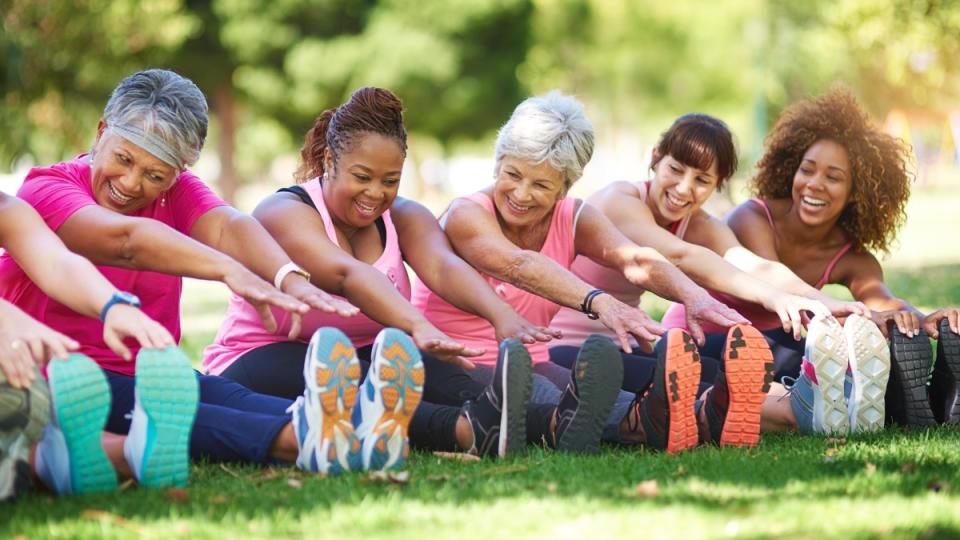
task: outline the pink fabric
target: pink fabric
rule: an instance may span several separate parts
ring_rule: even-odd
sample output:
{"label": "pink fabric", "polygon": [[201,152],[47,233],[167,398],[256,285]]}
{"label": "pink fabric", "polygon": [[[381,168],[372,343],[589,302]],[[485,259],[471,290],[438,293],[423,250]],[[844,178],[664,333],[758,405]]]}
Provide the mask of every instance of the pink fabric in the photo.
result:
{"label": "pink fabric", "polygon": [[[278,309],[272,309],[278,325],[277,331],[273,333],[265,331],[255,308],[234,294],[230,301],[226,318],[220,328],[214,342],[204,350],[204,370],[210,374],[219,375],[241,356],[250,350],[267,345],[288,340],[287,336],[291,325],[291,314]],[[303,319],[300,333],[295,340],[306,343],[317,329],[328,326],[336,327],[345,333],[357,348],[371,344],[383,326],[362,313],[348,318],[312,309]],[[411,286],[403,261],[395,228],[388,209],[382,216],[387,234],[384,251],[372,266],[388,277],[406,299],[410,298]],[[319,179],[313,179],[302,186],[310,196],[323,220],[327,236],[334,244],[339,245],[334,227],[324,200]]]}
{"label": "pink fabric", "polygon": [[[736,310],[760,330],[765,330],[782,327],[782,323],[776,314],[766,310],[762,305],[746,302],[732,296],[717,292],[711,291],[712,296]],[[683,305],[675,303],[671,305],[664,316],[662,323],[668,328],[687,328],[685,309]],[[852,248],[852,242],[848,242],[838,250],[829,262],[820,278],[814,286],[818,290],[829,283],[830,275],[837,262]],[[750,201],[762,208],[772,229],[775,229],[772,213],[764,200],[755,198]],[[711,324],[703,326],[706,332],[725,332],[726,328]]]}
{"label": "pink fabric", "polygon": [[[18,306],[31,316],[81,343],[80,352],[89,356],[105,369],[129,375],[134,374],[134,364],[115,355],[104,343],[102,335],[103,327],[99,320],[82,316],[50,298],[31,282],[12,258],[5,252],[0,259],[0,296]],[[84,154],[74,159],[51,166],[31,169],[17,195],[33,206],[51,229],[56,230],[75,212],[87,206],[96,205],[92,190],[90,167]],[[140,298],[144,312],[167,328],[178,342],[181,334],[179,306],[182,287],[181,277],[152,272],[97,265],[97,269],[118,289],[131,292]],[[129,216],[158,220],[187,236],[198,217],[225,203],[191,172],[183,172],[167,194],[165,205],[158,200]],[[137,354],[140,346],[128,339],[127,344],[133,354]]]}
{"label": "pink fabric", "polygon": [[[442,299],[428,288],[417,278],[414,284],[412,302],[437,328],[452,338],[468,346],[486,349],[481,357],[470,358],[477,364],[492,365],[496,363],[498,345],[493,327],[487,320],[459,309]],[[556,204],[547,237],[539,253],[554,260],[564,268],[569,269],[575,255],[573,216],[576,198],[563,198]],[[535,325],[547,326],[561,306],[488,275],[480,273],[493,289],[522,316]],[[543,342],[527,346],[534,363],[548,362],[550,358]],[[488,213],[495,214],[493,201],[484,193],[474,193],[464,198],[481,205]]]}
{"label": "pink fabric", "polygon": [[[577,256],[570,270],[585,282],[601,289],[630,306],[638,306],[644,289],[631,283],[618,271],[598,264],[583,256]],[[549,326],[563,332],[563,339],[552,341],[551,346],[567,345],[579,347],[591,334],[599,334],[607,336],[616,341],[616,334],[597,320],[591,320],[578,310],[562,307]],[[668,230],[682,240],[689,224],[690,215],[671,224]],[[649,181],[638,185],[641,201],[645,203],[649,187]],[[631,337],[631,343],[636,344],[635,340]]]}

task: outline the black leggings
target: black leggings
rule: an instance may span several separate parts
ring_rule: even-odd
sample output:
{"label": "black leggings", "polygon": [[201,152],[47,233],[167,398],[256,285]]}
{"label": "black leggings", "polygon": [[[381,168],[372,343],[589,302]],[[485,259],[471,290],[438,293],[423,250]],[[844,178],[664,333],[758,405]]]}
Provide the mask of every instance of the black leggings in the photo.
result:
{"label": "black leggings", "polygon": [[[773,356],[775,368],[775,382],[782,382],[782,377],[798,378],[800,371],[801,363],[804,353],[805,340],[794,340],[791,334],[778,327],[772,329],[761,331],[770,347]],[[701,348],[701,355],[722,359],[726,333],[707,333],[705,346]]]}
{"label": "black leggings", "polygon": [[[622,389],[628,392],[639,393],[647,389],[652,382],[657,360],[657,354],[660,347],[665,345],[665,340],[660,340],[655,351],[651,354],[645,354],[639,351],[632,353],[621,352],[624,370]],[[719,353],[715,356],[706,353],[706,346],[701,351],[701,382],[698,392],[698,396],[712,385],[720,368]],[[549,349],[550,358],[551,362],[572,370],[579,350],[578,346],[555,346]]]}
{"label": "black leggings", "polygon": [[[459,449],[456,440],[456,426],[463,404],[480,396],[486,385],[473,379],[460,366],[439,360],[421,350],[426,376],[423,397],[411,421],[409,432],[411,444],[416,448],[428,450],[455,451]],[[297,342],[278,342],[248,351],[229,366],[221,375],[237,382],[256,392],[294,399],[304,392],[303,368],[308,344]],[[545,439],[555,405],[531,404],[527,410],[528,442],[536,443]],[[362,369],[361,381],[365,379],[371,360],[372,344],[355,350]]]}

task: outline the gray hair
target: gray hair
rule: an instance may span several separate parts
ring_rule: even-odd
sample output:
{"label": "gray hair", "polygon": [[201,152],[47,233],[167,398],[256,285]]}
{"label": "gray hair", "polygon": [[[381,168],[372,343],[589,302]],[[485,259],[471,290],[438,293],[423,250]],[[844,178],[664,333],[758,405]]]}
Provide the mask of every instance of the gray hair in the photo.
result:
{"label": "gray hair", "polygon": [[495,146],[495,168],[499,169],[503,156],[510,156],[530,161],[537,164],[545,161],[563,175],[565,189],[569,189],[582,176],[584,168],[591,158],[594,146],[594,129],[584,112],[581,103],[573,97],[554,90],[546,95],[528,98],[518,105],[507,122],[499,131]]}
{"label": "gray hair", "polygon": [[143,148],[158,158],[181,171],[197,162],[207,134],[208,122],[208,108],[204,95],[193,82],[172,71],[160,69],[151,69],[136,73],[124,79],[114,90],[104,109],[103,117],[108,129]]}

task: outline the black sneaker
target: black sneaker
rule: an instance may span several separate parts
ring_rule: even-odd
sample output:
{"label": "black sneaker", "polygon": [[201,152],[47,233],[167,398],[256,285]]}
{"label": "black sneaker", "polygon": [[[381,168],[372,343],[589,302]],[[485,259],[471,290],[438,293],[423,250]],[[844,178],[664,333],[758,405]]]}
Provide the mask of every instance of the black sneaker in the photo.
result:
{"label": "black sneaker", "polygon": [[530,357],[524,345],[516,339],[507,339],[500,344],[497,363],[492,380],[483,393],[475,400],[466,402],[463,407],[463,411],[473,427],[474,445],[470,452],[476,455],[504,457],[524,453],[526,445],[526,411],[532,388],[532,365]]}
{"label": "black sneaker", "polygon": [[945,423],[960,424],[960,379],[960,337],[950,329],[948,320],[945,318],[940,321],[939,327],[940,335],[937,345],[937,354],[930,389],[930,402],[936,422]]}
{"label": "black sneaker", "polygon": [[888,420],[903,426],[921,427],[937,425],[932,412],[927,392],[927,381],[932,363],[932,352],[928,337],[922,328],[915,337],[910,338],[902,334],[895,325],[891,325],[890,334],[891,370],[885,401]]}
{"label": "black sneaker", "polygon": [[50,416],[50,398],[47,383],[38,372],[29,389],[20,389],[12,387],[0,370],[0,501],[14,500],[32,486],[32,476],[29,461],[29,453],[32,445],[38,441]]}
{"label": "black sneaker", "polygon": [[618,349],[609,338],[599,335],[591,335],[584,343],[579,352],[571,374],[571,379],[561,398],[556,411],[557,418],[555,436],[557,450],[580,453],[596,453],[599,449],[599,444],[603,428],[620,389],[623,379],[623,366],[621,356]]}
{"label": "black sneaker", "polygon": [[675,328],[667,332],[665,345],[659,348],[656,368],[651,388],[640,399],[640,417],[646,438],[646,445],[650,448],[675,453],[695,446],[699,440],[699,432],[694,407],[700,379],[700,356],[693,338],[683,330]]}

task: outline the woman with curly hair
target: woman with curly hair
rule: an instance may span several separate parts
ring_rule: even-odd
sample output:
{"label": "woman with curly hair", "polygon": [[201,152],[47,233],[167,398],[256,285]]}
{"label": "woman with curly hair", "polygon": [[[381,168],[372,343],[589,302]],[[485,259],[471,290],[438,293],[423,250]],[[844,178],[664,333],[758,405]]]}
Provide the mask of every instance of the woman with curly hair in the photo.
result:
{"label": "woman with curly hair", "polygon": [[[910,150],[903,142],[879,130],[848,91],[837,88],[816,99],[799,102],[785,110],[769,134],[752,186],[757,197],[740,205],[726,219],[741,243],[761,257],[782,263],[816,289],[830,283],[846,285],[855,299],[873,309],[873,321],[889,339],[893,358],[889,388],[884,404],[882,389],[886,386],[886,371],[880,367],[889,354],[882,339],[866,340],[869,350],[857,364],[853,348],[843,344],[858,337],[856,329],[844,329],[832,318],[811,326],[804,348],[796,351],[806,357],[803,362],[786,419],[806,431],[840,432],[882,420],[868,417],[886,409],[888,418],[905,425],[934,425],[934,413],[939,421],[957,419],[957,381],[960,370],[960,312],[956,308],[940,309],[926,316],[904,299],[896,297],[884,283],[883,271],[873,252],[886,252],[905,219],[905,206],[910,193]],[[928,401],[925,385],[932,357],[926,336],[940,339],[940,355]],[[748,306],[734,306],[761,329],[778,326],[780,321]]]}

